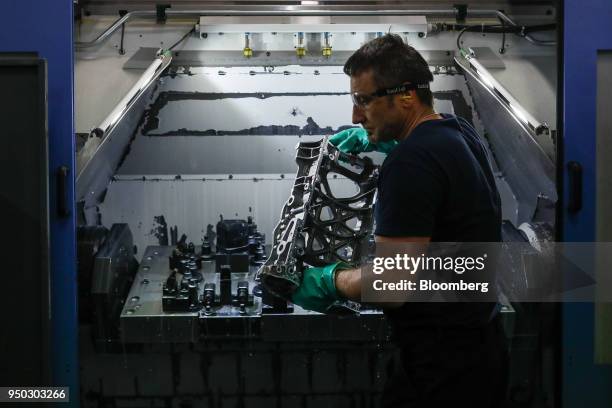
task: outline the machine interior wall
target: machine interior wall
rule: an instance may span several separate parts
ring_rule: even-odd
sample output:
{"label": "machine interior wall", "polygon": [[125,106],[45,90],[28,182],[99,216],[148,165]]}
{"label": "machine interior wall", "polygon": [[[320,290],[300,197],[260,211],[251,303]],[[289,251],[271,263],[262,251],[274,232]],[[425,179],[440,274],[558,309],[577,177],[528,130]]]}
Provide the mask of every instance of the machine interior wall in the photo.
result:
{"label": "machine interior wall", "polygon": [[[298,141],[316,139],[351,125],[351,103],[347,93],[347,79],[339,67],[311,67],[289,66],[270,73],[259,67],[214,67],[181,69],[160,79],[140,127],[99,208],[103,225],[109,227],[115,223],[124,222],[129,224],[138,248],[159,244],[156,234],[161,218],[169,227],[178,226],[179,235],[185,233],[194,242],[200,242],[208,224],[214,224],[221,218],[241,218],[254,217],[261,231],[270,236],[292,185],[296,169],[294,148]],[[467,117],[482,133],[482,126],[474,110],[462,75],[438,74],[432,86],[437,110]],[[339,176],[333,183],[339,196],[350,196],[352,185]],[[510,212],[516,206],[512,193],[505,194]],[[501,176],[498,180],[504,191],[509,191]],[[383,156],[373,155],[380,164]]]}

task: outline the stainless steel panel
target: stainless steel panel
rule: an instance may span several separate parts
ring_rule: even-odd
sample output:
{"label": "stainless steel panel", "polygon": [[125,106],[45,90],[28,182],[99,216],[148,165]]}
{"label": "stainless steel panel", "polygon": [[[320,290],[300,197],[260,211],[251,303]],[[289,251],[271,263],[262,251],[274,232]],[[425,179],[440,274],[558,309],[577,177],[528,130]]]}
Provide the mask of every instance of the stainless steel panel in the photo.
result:
{"label": "stainless steel panel", "polygon": [[[294,146],[301,140],[314,140],[324,134],[330,134],[346,126],[351,126],[351,102],[347,94],[348,80],[339,67],[291,67],[278,67],[273,73],[257,67],[233,68],[195,68],[161,79],[156,94],[158,99],[149,107],[143,128],[138,131],[131,145],[130,150],[117,174],[124,175],[169,174],[173,175],[198,174],[267,174],[294,173],[296,168],[293,157]],[[435,106],[438,111],[459,114],[473,120],[468,100],[457,101],[467,94],[464,81],[461,77],[449,75],[437,75],[432,87],[435,93]]]}
{"label": "stainless steel panel", "polygon": [[[500,98],[496,95],[470,71],[466,69],[466,79],[474,102],[474,106],[486,130],[485,135],[488,140],[496,162],[499,175],[508,184],[518,205],[512,214],[508,212],[508,206],[504,208],[504,217],[511,221],[515,227],[532,220],[538,205],[539,198],[543,196],[552,202],[556,202],[557,196],[555,181],[555,166],[553,162],[536,142],[533,133],[524,126],[514,115]],[[555,219],[541,220],[553,224]]]}
{"label": "stainless steel panel", "polygon": [[[271,239],[271,234],[279,218],[282,207],[290,193],[293,182],[295,169],[290,174],[286,175],[273,174],[269,175],[256,174],[235,175],[230,179],[228,175],[196,175],[179,179],[165,176],[149,176],[143,181],[142,177],[129,178],[123,176],[110,184],[105,201],[99,205],[103,224],[110,226],[115,223],[122,222],[128,223],[134,236],[134,243],[140,251],[150,245],[158,245],[159,241],[156,235],[159,217],[163,215],[168,227],[177,226],[179,235],[186,234],[189,240],[199,245],[209,223],[215,225],[221,214],[225,219],[236,218],[245,219],[252,215],[261,232]],[[352,183],[340,179],[332,186],[340,192],[351,191]]]}
{"label": "stainless steel panel", "polygon": [[128,158],[117,173],[118,176],[137,175],[215,175],[260,174],[273,174],[278,177],[282,174],[294,175],[296,168],[294,154],[297,143],[301,141],[319,140],[321,136],[305,136],[301,138],[297,136],[214,136],[152,137],[139,136],[133,141],[131,149],[139,155]]}
{"label": "stainless steel panel", "polygon": [[[171,62],[171,56],[165,52],[153,62],[138,81],[103,122],[91,132],[90,136],[77,156],[76,200],[84,203],[86,209],[94,206],[103,198],[108,184],[129,149],[129,143],[141,118],[148,99],[153,91],[152,86],[157,78]],[[95,225],[95,220],[90,218],[86,223]]]}
{"label": "stainless steel panel", "polygon": [[220,178],[216,175],[205,175],[198,179],[165,180],[148,179],[147,181],[137,180],[131,181],[121,180],[113,182],[109,187],[105,200],[100,206],[103,224],[109,226],[117,222],[127,222],[134,235],[134,242],[140,251],[150,245],[157,245],[159,242],[155,234],[158,224],[154,218],[163,215],[169,227],[178,226],[179,235],[185,233],[190,241],[199,244],[208,224],[215,225],[221,214],[227,219],[232,218],[245,219],[249,216],[253,216],[261,231],[270,237],[293,183],[293,176],[280,179],[280,175],[270,175],[266,177],[259,175],[248,175],[244,178],[236,176],[231,179],[226,176]]}

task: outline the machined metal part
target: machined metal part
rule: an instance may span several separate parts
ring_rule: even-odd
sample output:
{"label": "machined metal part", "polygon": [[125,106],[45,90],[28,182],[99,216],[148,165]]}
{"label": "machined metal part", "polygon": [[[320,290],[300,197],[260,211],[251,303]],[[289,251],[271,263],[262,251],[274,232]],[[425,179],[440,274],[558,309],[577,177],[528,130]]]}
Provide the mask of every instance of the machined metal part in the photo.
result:
{"label": "machined metal part", "polygon": [[331,56],[332,54],[332,41],[333,34],[329,32],[324,32],[322,37],[323,37],[322,51],[322,55],[327,58]]}
{"label": "machined metal part", "polygon": [[[163,287],[172,273],[168,267],[168,258],[175,248],[171,246],[152,246],[145,249],[140,266],[121,313],[119,325],[120,340],[125,343],[153,344],[158,343],[194,343],[214,339],[220,340],[245,339],[260,340],[266,342],[273,341],[310,342],[337,341],[345,345],[349,342],[385,342],[389,340],[390,328],[382,312],[377,310],[360,310],[358,314],[339,316],[306,311],[297,306],[290,305],[284,310],[266,311],[261,298],[250,296],[257,293],[255,284],[248,274],[233,274],[231,287],[237,301],[230,305],[221,305],[219,293],[219,274],[214,272],[215,268],[213,262],[204,262],[202,273],[205,280],[197,286],[201,289],[203,308],[199,311],[165,312],[162,307]],[[514,311],[509,304],[504,303],[501,311],[505,327],[514,320]]]}
{"label": "machined metal part", "polygon": [[[297,146],[296,161],[298,165],[298,171],[291,195],[283,207],[279,221],[273,233],[274,241],[270,256],[258,273],[258,277],[269,290],[279,296],[288,299],[301,282],[304,265],[321,266],[336,262],[341,262],[354,266],[360,263],[361,257],[366,254],[367,236],[371,233],[373,222],[372,208],[375,196],[378,171],[369,158],[359,158],[345,154],[330,144],[326,137],[317,142],[302,142]],[[332,188],[333,176],[341,175],[352,181],[357,188],[353,195],[342,197],[336,194]]]}
{"label": "machined metal part", "polygon": [[[346,342],[351,341],[386,341],[389,337],[389,328],[382,312],[374,310],[363,310],[356,316],[329,316],[291,306],[283,310],[264,313],[262,299],[256,296],[256,282],[252,280],[253,273],[231,273],[230,286],[232,301],[224,305],[221,300],[221,278],[219,273],[215,273],[214,261],[202,262],[203,281],[196,284],[202,306],[201,310],[173,311],[163,311],[163,289],[173,272],[169,268],[168,260],[175,248],[171,246],[152,246],[146,248],[136,277],[125,302],[120,318],[120,329],[121,341],[128,343],[193,343],[213,339],[258,339],[264,341],[293,341],[297,340],[309,342],[334,341]],[[170,288],[176,283],[170,279]]]}
{"label": "machined metal part", "polygon": [[[180,292],[181,287],[177,280],[177,274],[169,269],[169,260],[175,248],[171,246],[154,246],[146,249],[136,277],[128,295],[121,313],[120,328],[122,341],[151,343],[166,342],[198,342],[202,336],[221,336],[251,337],[256,334],[250,327],[258,317],[261,309],[261,301],[257,299],[241,308],[239,304],[233,305],[230,298],[228,305],[219,303],[219,293],[215,294],[222,284],[227,284],[230,295],[239,294],[239,282],[248,281],[250,294],[255,283],[248,280],[249,273],[231,273],[228,282],[222,282],[219,274],[215,272],[215,266],[213,261],[202,262],[202,266],[199,271],[203,280],[186,282],[185,295],[171,298],[173,288]],[[170,300],[174,303],[168,311],[166,307]],[[207,323],[200,326],[200,319],[206,319]],[[188,306],[182,309],[181,302]],[[215,323],[210,320],[218,319]]]}

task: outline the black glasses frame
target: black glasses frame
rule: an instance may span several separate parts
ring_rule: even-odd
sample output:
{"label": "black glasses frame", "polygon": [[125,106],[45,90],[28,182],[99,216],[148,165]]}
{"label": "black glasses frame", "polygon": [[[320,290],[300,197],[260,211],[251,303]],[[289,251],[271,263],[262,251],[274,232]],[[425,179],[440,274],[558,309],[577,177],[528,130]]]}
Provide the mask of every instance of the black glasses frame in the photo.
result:
{"label": "black glasses frame", "polygon": [[421,89],[429,89],[429,83],[414,84],[407,82],[400,85],[389,88],[381,89],[369,94],[360,94],[359,92],[355,92],[351,93],[351,97],[352,101],[355,106],[364,108],[373,100],[380,97],[385,96],[393,95],[403,93],[410,90]]}

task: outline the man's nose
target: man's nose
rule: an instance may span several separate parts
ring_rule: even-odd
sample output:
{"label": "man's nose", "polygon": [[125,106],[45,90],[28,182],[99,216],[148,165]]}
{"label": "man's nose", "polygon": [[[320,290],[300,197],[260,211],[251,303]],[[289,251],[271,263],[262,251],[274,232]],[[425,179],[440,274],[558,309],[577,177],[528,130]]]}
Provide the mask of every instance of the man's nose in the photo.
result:
{"label": "man's nose", "polygon": [[360,124],[364,122],[365,120],[363,109],[355,105],[353,105],[352,116],[352,123],[355,124]]}

